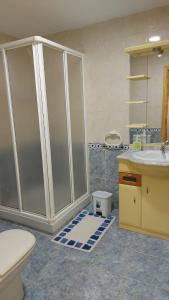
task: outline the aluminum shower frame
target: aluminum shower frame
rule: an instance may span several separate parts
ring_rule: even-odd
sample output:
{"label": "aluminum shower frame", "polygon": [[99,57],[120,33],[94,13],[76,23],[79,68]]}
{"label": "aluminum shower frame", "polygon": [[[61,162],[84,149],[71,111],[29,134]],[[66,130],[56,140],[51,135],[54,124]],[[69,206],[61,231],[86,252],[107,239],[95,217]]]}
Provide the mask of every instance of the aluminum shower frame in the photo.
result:
{"label": "aluminum shower frame", "polygon": [[[84,119],[84,124],[86,124],[84,93],[84,76],[83,71],[84,59],[84,55],[81,53],[72,49],[68,48],[39,36],[35,36],[7,43],[0,45],[0,52],[2,52],[8,102],[12,140],[15,163],[15,167],[18,193],[19,209],[16,209],[0,205],[0,216],[13,221],[19,221],[21,223],[50,232],[54,232],[56,230],[69,219],[73,216],[89,202],[88,157],[88,147],[86,135],[86,125],[85,127],[85,142],[86,164],[87,193],[75,201],[74,190],[73,160],[72,147],[71,127],[70,110],[69,89],[67,56],[70,54],[77,57],[81,58],[82,65],[83,87]],[[39,215],[34,213],[23,210],[22,202],[19,167],[16,140],[15,127],[13,114],[11,90],[10,86],[8,64],[6,51],[9,50],[26,46],[31,46],[32,46],[35,80],[37,104],[38,111],[40,135],[42,158],[43,172],[44,182],[45,198],[46,216]],[[71,204],[70,204],[57,213],[55,213],[52,168],[50,142],[49,126],[46,89],[43,50],[43,45],[50,47],[63,52],[64,79],[67,122],[68,139],[69,159],[70,180],[71,186]]]}

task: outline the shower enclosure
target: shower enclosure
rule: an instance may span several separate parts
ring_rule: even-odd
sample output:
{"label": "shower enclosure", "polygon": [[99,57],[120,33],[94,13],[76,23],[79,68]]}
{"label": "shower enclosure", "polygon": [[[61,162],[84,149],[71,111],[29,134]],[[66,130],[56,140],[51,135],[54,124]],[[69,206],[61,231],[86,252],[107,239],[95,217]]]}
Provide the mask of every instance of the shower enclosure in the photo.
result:
{"label": "shower enclosure", "polygon": [[82,54],[41,37],[36,36],[0,45],[0,217],[25,224],[51,233],[58,229],[87,204],[89,200],[88,193],[87,148],[85,133],[85,122],[83,90]]}

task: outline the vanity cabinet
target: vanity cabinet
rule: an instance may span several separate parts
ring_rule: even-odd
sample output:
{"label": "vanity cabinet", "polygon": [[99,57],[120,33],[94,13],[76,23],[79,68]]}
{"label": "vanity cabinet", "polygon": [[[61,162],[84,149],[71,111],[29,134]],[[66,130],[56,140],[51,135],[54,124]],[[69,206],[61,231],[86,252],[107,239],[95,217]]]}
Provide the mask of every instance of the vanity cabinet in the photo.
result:
{"label": "vanity cabinet", "polygon": [[[165,239],[169,239],[169,176],[163,176],[157,175],[160,173],[154,172],[154,175],[147,175],[145,170],[143,166],[143,174],[140,170],[138,173],[137,165],[133,163],[123,162],[119,164],[119,224],[120,228],[123,228],[137,232],[154,236],[160,237]],[[132,178],[140,176],[140,184],[137,184],[136,180],[131,183],[131,179],[127,182],[121,180],[121,174],[125,174],[125,178],[130,178],[132,173]]]}
{"label": "vanity cabinet", "polygon": [[129,224],[135,226],[140,226],[141,224],[141,192],[140,187],[128,185],[120,184],[119,191],[119,198],[121,199],[119,203],[119,213],[120,223]]}
{"label": "vanity cabinet", "polygon": [[166,177],[144,176],[143,174],[142,179],[142,228],[148,230],[149,230],[160,233],[169,235],[169,179]]}

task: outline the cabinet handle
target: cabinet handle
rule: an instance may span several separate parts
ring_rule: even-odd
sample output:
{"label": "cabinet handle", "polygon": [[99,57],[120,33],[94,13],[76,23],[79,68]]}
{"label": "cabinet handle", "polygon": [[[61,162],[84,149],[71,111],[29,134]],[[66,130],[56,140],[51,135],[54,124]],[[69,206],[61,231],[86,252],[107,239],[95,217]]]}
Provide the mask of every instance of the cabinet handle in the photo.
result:
{"label": "cabinet handle", "polygon": [[147,194],[149,194],[149,190],[148,186],[146,190]]}
{"label": "cabinet handle", "polygon": [[136,199],[134,197],[133,201],[135,205],[136,202]]}

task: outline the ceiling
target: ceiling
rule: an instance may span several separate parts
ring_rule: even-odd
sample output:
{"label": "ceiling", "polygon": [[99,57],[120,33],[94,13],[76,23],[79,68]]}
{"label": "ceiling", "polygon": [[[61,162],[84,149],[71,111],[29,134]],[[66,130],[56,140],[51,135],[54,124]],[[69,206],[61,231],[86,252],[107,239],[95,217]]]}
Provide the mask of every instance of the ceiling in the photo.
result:
{"label": "ceiling", "polygon": [[58,32],[82,27],[103,21],[117,17],[123,16],[147,10],[160,6],[169,4],[169,0],[95,0],[0,0],[0,32],[2,32],[14,36],[18,38],[33,35],[39,35],[52,34]]}

